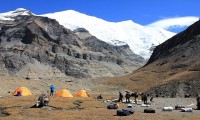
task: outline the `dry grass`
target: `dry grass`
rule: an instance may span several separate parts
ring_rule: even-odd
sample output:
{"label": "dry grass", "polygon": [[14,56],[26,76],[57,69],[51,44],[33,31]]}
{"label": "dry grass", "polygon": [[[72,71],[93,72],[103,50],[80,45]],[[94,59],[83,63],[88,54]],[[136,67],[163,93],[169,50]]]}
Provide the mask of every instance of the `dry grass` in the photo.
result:
{"label": "dry grass", "polygon": [[[86,98],[82,98],[78,97],[70,98],[52,97],[50,102],[49,105],[54,107],[57,109],[49,110],[42,108],[29,108],[35,103],[34,100],[36,96],[21,97],[17,97],[9,96],[11,97],[0,98],[0,106],[4,108],[5,108],[5,112],[10,115],[5,117],[0,117],[0,119],[11,120],[66,120],[64,119],[72,120],[78,120],[76,119],[85,120],[95,120],[93,119],[100,120],[110,119],[113,120],[174,120],[181,119],[189,120],[200,119],[200,112],[190,113],[182,113],[177,111],[171,112],[160,112],[153,114],[149,114],[143,113],[143,108],[140,108],[140,110],[135,112],[134,115],[123,117],[116,116],[116,110],[110,110],[106,109],[106,106],[110,103],[103,103],[102,100],[98,100],[93,98],[94,97]],[[111,99],[118,96],[112,95],[103,95],[105,99]],[[76,109],[77,105],[72,103],[76,102],[77,101],[81,102],[79,108],[81,108],[80,110]],[[119,109],[125,108],[126,104],[119,103],[120,106]],[[141,106],[136,106],[139,107]]]}

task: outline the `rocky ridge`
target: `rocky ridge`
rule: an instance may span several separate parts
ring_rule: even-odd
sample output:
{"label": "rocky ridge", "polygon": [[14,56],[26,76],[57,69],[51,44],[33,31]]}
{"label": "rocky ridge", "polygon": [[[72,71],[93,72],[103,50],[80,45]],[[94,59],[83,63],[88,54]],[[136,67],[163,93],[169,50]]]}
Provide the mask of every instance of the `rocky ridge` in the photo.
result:
{"label": "rocky ridge", "polygon": [[145,60],[143,58],[133,53],[130,49],[128,45],[120,46],[116,46],[110,45],[100,40],[93,36],[86,30],[82,28],[72,31],[60,25],[56,20],[47,18],[48,17],[35,16],[33,13],[28,15],[19,15],[12,18],[15,20],[0,20],[0,52],[1,50],[0,59],[1,71],[7,70],[6,74],[16,75],[21,76],[26,78],[43,79],[53,79],[58,77],[62,78],[66,77],[81,78],[92,78],[106,76],[119,76],[127,74],[145,64]]}

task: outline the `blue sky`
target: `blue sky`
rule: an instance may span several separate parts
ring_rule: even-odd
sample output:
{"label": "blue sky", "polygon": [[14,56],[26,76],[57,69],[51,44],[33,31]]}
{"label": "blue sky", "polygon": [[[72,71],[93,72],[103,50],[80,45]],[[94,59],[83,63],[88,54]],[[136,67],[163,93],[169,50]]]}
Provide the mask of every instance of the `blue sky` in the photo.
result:
{"label": "blue sky", "polygon": [[24,8],[29,10],[36,14],[42,14],[55,12],[72,9],[85,14],[95,16],[111,22],[117,22],[127,20],[131,20],[137,23],[144,25],[146,25],[159,20],[161,19],[177,17],[190,16],[200,16],[199,7],[200,1],[198,0],[2,0],[0,6],[0,13],[1,13],[17,9],[18,8]]}

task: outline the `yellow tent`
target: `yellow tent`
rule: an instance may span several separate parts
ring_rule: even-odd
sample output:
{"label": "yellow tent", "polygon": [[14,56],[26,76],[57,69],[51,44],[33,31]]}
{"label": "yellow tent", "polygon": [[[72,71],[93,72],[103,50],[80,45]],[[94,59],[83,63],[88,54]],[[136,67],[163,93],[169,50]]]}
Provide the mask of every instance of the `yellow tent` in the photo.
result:
{"label": "yellow tent", "polygon": [[72,98],[73,96],[68,90],[64,89],[59,91],[54,95],[61,97],[65,97]]}
{"label": "yellow tent", "polygon": [[90,96],[87,92],[86,90],[81,90],[77,91],[76,95],[75,93],[76,96],[85,97],[90,97]]}
{"label": "yellow tent", "polygon": [[19,93],[21,93],[22,96],[28,96],[33,94],[31,92],[28,88],[24,87],[20,87],[16,89],[13,94],[16,95]]}

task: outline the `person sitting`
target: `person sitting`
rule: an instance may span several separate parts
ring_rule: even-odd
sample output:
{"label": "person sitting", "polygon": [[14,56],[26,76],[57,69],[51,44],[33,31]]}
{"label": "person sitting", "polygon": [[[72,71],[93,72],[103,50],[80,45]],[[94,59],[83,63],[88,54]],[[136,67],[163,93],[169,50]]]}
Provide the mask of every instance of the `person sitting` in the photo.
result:
{"label": "person sitting", "polygon": [[21,91],[17,91],[17,95],[15,96],[22,96],[22,91],[20,90]]}
{"label": "person sitting", "polygon": [[98,98],[96,99],[102,99],[104,98],[100,95],[96,97]]}

